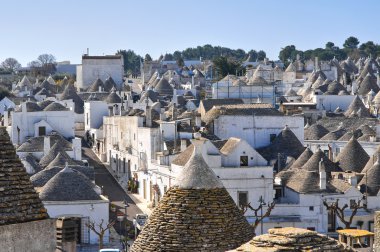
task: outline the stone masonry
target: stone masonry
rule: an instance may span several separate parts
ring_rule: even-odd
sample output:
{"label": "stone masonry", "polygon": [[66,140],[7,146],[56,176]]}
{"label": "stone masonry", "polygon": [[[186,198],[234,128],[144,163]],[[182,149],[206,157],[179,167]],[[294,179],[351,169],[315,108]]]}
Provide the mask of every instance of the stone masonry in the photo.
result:
{"label": "stone masonry", "polygon": [[164,196],[157,207],[151,215],[147,223],[135,242],[132,247],[132,252],[153,251],[205,251],[209,252],[216,251],[224,251],[235,248],[248,241],[253,237],[253,230],[239,210],[225,188],[205,189],[183,189],[176,187],[172,187]]}

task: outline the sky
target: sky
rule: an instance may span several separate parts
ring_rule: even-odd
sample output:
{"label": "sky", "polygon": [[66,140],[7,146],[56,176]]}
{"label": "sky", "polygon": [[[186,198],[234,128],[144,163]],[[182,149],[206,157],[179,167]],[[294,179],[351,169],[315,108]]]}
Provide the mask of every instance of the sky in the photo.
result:
{"label": "sky", "polygon": [[0,62],[9,57],[15,58],[24,66],[44,53],[53,54],[58,61],[68,60],[76,64],[81,63],[81,56],[89,47],[90,55],[104,55],[115,54],[118,49],[131,49],[143,56],[148,52],[153,58],[157,58],[162,54],[206,44],[246,50],[264,50],[270,59],[278,59],[280,48],[294,44],[300,51],[324,46],[330,40],[340,47],[349,36],[355,36],[362,42],[373,41],[380,44],[380,33],[378,29],[380,4],[380,0],[302,0],[193,0],[189,1],[173,0],[36,0],[19,0],[17,1],[1,1],[0,22]]}

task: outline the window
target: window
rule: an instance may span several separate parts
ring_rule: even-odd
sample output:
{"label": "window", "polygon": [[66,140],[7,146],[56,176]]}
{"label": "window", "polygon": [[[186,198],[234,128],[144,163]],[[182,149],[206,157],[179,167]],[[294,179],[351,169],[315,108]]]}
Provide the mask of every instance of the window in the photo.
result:
{"label": "window", "polygon": [[46,127],[44,126],[42,126],[38,128],[39,136],[43,136],[46,135]]}
{"label": "window", "polygon": [[354,209],[354,207],[356,204],[356,200],[352,199],[350,201],[350,209]]}
{"label": "window", "polygon": [[314,206],[309,206],[309,211],[314,211]]}
{"label": "window", "polygon": [[167,185],[165,185],[164,188],[164,193],[168,192],[167,191]]}
{"label": "window", "polygon": [[328,232],[335,232],[336,230],[336,215],[334,210],[332,209],[328,211]]}
{"label": "window", "polygon": [[240,166],[248,166],[248,156],[240,156]]}
{"label": "window", "polygon": [[282,188],[275,188],[275,199],[278,199],[282,197],[283,196],[282,193]]}
{"label": "window", "polygon": [[90,114],[86,113],[86,124],[89,125],[89,115]]}
{"label": "window", "polygon": [[244,191],[238,191],[238,205],[239,207],[246,206],[248,203],[248,192]]}
{"label": "window", "polygon": [[340,152],[340,148],[338,146],[336,149],[336,154],[339,154]]}
{"label": "window", "polygon": [[307,227],[307,230],[314,231],[315,231],[315,227]]}
{"label": "window", "polygon": [[276,134],[270,134],[270,143],[271,143],[275,140],[276,136]]}

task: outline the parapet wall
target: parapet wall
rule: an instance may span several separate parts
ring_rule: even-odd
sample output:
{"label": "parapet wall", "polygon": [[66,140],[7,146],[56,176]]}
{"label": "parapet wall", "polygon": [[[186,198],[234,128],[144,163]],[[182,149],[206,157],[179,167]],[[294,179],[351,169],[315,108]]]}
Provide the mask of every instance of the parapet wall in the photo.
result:
{"label": "parapet wall", "polygon": [[15,224],[6,225],[0,226],[0,251],[9,252],[19,252],[23,251],[34,252],[51,252],[55,251],[56,246],[55,225],[55,219],[46,219],[44,220],[34,221],[30,222]]}

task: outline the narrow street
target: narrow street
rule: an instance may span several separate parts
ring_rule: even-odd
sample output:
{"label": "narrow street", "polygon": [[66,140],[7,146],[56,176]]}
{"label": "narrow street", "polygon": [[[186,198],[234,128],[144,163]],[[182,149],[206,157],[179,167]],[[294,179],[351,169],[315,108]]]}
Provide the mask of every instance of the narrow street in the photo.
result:
{"label": "narrow street", "polygon": [[[125,220],[121,222],[117,221],[117,212],[120,215],[127,213],[128,227],[128,237],[133,238],[134,236],[133,219],[137,213],[142,213],[142,212],[131,198],[123,189],[91,149],[82,140],[82,151],[83,159],[88,160],[90,166],[94,166],[95,179],[95,183],[103,189],[103,195],[109,198],[111,204],[116,205],[116,211],[114,212],[110,211],[110,221],[116,220],[114,228],[118,234],[123,238],[126,234],[126,230],[125,228],[127,224]],[[125,200],[127,202],[127,206],[125,209]],[[78,134],[81,138],[83,135]]]}

